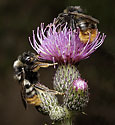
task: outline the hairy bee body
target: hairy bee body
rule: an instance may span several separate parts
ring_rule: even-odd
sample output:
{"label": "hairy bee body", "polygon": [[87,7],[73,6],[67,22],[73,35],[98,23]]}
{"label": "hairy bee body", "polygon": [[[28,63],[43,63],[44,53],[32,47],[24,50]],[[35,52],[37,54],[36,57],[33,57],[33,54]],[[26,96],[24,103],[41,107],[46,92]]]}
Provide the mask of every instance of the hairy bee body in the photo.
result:
{"label": "hairy bee body", "polygon": [[25,51],[23,54],[18,57],[18,58],[14,63],[13,67],[15,71],[15,79],[17,79],[21,87],[21,95],[23,103],[25,108],[27,107],[27,104],[39,105],[41,102],[41,101],[38,95],[36,90],[35,89],[33,85],[34,83],[38,82],[38,72],[33,72],[34,67],[35,63],[36,62],[38,61],[35,54],[30,52],[25,53]]}
{"label": "hairy bee body", "polygon": [[25,52],[20,56],[19,56],[17,60],[14,63],[13,67],[15,71],[15,76],[14,76],[16,80],[18,80],[19,83],[21,87],[21,95],[23,103],[25,108],[27,107],[27,104],[31,104],[35,106],[39,106],[42,102],[39,95],[40,95],[39,92],[49,92],[55,94],[60,94],[59,92],[52,90],[51,90],[44,86],[39,83],[38,78],[38,71],[40,67],[46,67],[56,65],[57,63],[50,64],[52,63],[50,63],[40,62],[38,58],[34,53],[29,52]]}
{"label": "hairy bee body", "polygon": [[97,25],[99,22],[99,21],[91,16],[85,14],[81,8],[79,7],[81,6],[70,6],[66,8],[63,12],[64,13],[60,13],[56,19],[55,22],[56,25],[61,24],[62,24],[62,25],[67,23],[67,26],[70,28],[72,28],[72,30],[79,28],[80,30],[79,37],[81,41],[85,43],[88,42],[89,38],[91,43],[95,38],[97,34]]}

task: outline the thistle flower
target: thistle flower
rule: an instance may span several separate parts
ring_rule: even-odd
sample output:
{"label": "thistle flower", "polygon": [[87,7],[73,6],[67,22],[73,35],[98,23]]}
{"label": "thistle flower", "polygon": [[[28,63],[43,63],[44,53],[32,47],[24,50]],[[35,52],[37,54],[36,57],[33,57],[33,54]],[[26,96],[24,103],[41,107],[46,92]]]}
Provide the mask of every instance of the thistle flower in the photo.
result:
{"label": "thistle flower", "polygon": [[87,104],[89,100],[89,95],[87,82],[86,82],[80,78],[79,78],[75,80],[74,80],[72,84],[70,85],[70,89],[68,89],[64,98],[64,105],[65,105],[67,106],[69,110],[73,110],[82,111]]}
{"label": "thistle flower", "polygon": [[77,90],[75,91],[82,90],[80,91],[85,91],[87,88],[88,87],[86,82],[80,78],[77,79],[73,81],[73,87]]}
{"label": "thistle flower", "polygon": [[[44,24],[41,24],[41,27],[37,29],[37,39],[36,41],[34,30],[33,33],[33,43],[30,38],[29,36],[29,40],[31,44],[31,45],[35,51],[39,54],[39,58],[46,60],[48,60],[60,63],[68,63],[73,64],[80,61],[81,60],[88,58],[97,48],[101,46],[105,38],[105,36],[104,34],[100,35],[100,32],[98,32],[96,37],[91,43],[90,40],[90,35],[92,34],[89,34],[89,39],[87,43],[84,43],[80,40],[79,35],[80,31],[78,27],[74,32],[72,29],[67,27],[67,23],[65,26],[63,26],[60,24],[56,26],[55,27],[55,23],[54,25],[55,19],[54,22],[50,24],[44,28]],[[38,41],[40,42],[38,43],[37,41]],[[64,28],[59,28],[62,27]]]}
{"label": "thistle flower", "polygon": [[[43,112],[47,112],[52,120],[61,120],[68,117],[69,110],[71,110],[82,111],[83,109],[87,104],[89,100],[89,95],[87,82],[86,82],[80,78],[80,74],[75,64],[80,61],[89,57],[96,49],[102,45],[106,36],[104,34],[100,35],[100,31],[99,33],[96,29],[96,36],[91,39],[92,35],[90,32],[88,38],[84,43],[82,38],[80,40],[81,32],[79,28],[77,28],[74,30],[70,27],[68,27],[67,22],[65,25],[61,24],[55,25],[55,20],[54,18],[54,22],[49,24],[44,29],[44,25],[42,22],[41,27],[37,27],[37,39],[36,41],[34,30],[33,31],[33,40],[32,42],[29,36],[29,39],[30,43],[33,48],[38,54],[38,58],[41,59],[56,62],[59,64],[56,72],[54,76],[53,83],[54,89],[60,92],[64,93],[62,106],[58,105],[58,101],[55,101],[55,105],[51,105],[54,104],[48,102],[48,106],[46,101],[44,99],[42,107]],[[53,96],[47,95],[44,96],[52,97]],[[41,94],[41,98],[44,98],[43,94],[42,96]],[[82,33],[82,36],[85,40],[84,36]],[[56,100],[55,97],[54,100]]]}

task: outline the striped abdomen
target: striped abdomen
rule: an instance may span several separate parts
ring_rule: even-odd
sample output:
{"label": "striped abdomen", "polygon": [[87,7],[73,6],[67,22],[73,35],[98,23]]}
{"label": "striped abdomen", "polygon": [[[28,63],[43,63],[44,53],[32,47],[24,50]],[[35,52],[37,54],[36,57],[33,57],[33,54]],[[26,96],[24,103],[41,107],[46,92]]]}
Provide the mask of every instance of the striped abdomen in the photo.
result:
{"label": "striped abdomen", "polygon": [[25,99],[28,104],[32,104],[36,106],[40,105],[41,104],[41,100],[40,100],[39,96],[36,91],[32,85],[28,80],[24,79],[24,89],[25,93],[24,91],[25,95]]}

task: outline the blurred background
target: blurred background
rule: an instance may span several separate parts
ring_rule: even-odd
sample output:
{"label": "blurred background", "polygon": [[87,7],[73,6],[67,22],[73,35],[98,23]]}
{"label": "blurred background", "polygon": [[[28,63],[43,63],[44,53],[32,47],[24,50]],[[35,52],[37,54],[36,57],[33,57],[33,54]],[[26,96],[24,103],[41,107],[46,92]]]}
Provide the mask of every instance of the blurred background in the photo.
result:
{"label": "blurred background", "polygon": [[[84,111],[88,114],[86,115],[80,114],[75,116],[74,124],[77,125],[85,125],[83,124],[90,125],[115,125],[115,4],[113,0],[62,0],[22,0],[24,1],[18,0],[0,0],[0,125],[7,125],[11,124],[12,125],[43,125],[46,123],[49,125],[51,125],[51,122],[47,116],[44,116],[36,111],[34,107],[30,106],[26,112],[21,101],[20,92],[18,84],[13,78],[13,70],[12,66],[18,55],[28,50],[34,52],[28,41],[28,37],[32,35],[32,29],[36,30],[42,21],[47,25],[48,23],[52,22],[53,18],[57,17],[58,13],[62,12],[67,6],[74,5],[79,5],[90,15],[99,19],[100,23],[98,26],[100,31],[105,33],[107,36],[105,41],[103,45],[88,59],[81,62],[78,68],[80,72],[82,77],[87,80],[89,85],[90,90],[90,100],[89,104]],[[45,69],[40,69],[40,81],[52,89],[52,78],[55,71],[52,67]]]}

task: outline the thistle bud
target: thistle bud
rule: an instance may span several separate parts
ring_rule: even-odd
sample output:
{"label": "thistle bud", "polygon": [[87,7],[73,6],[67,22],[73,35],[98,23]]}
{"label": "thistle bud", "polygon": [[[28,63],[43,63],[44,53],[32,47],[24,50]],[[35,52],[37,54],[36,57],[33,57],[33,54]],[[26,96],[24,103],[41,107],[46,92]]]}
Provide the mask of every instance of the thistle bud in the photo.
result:
{"label": "thistle bud", "polygon": [[55,121],[64,119],[64,118],[68,116],[68,113],[66,108],[62,106],[59,105],[57,98],[54,93],[45,91],[39,91],[38,96],[40,97],[41,103],[39,106],[36,106],[37,110],[42,113],[45,114],[49,115],[50,119]]}
{"label": "thistle bud", "polygon": [[64,92],[68,90],[69,90],[69,88],[73,81],[79,77],[80,76],[79,72],[75,66],[73,65],[68,65],[70,64],[66,65],[60,65],[57,70],[55,74],[53,82],[54,88],[56,90],[60,92]]}
{"label": "thistle bud", "polygon": [[49,115],[51,120],[57,121],[58,119],[58,121],[66,118],[67,116],[68,118],[68,109],[67,111],[66,107],[64,107],[57,105],[58,106],[54,106],[50,111]]}
{"label": "thistle bud", "polygon": [[88,87],[87,82],[86,82],[80,78],[79,78],[75,80],[74,80],[72,84],[70,86],[70,90],[69,88],[65,95],[64,100],[64,105],[65,105],[67,106],[69,110],[73,110],[82,111],[85,106],[86,108],[87,102],[88,104],[89,98]]}

